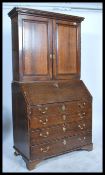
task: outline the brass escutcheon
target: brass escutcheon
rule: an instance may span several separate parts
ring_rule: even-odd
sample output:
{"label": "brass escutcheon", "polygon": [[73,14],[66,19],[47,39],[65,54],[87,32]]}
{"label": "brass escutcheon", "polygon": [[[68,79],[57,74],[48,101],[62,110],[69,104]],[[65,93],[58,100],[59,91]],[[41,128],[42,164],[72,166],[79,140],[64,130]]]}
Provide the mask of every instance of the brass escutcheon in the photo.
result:
{"label": "brass escutcheon", "polygon": [[65,132],[66,131],[66,127],[63,127],[63,131]]}
{"label": "brass escutcheon", "polygon": [[65,111],[65,107],[66,108],[64,104],[62,106],[62,111]]}
{"label": "brass escutcheon", "polygon": [[66,115],[61,116],[63,117],[63,120],[66,120]]}
{"label": "brass escutcheon", "polygon": [[66,140],[64,138],[63,143],[65,146],[66,144]]}

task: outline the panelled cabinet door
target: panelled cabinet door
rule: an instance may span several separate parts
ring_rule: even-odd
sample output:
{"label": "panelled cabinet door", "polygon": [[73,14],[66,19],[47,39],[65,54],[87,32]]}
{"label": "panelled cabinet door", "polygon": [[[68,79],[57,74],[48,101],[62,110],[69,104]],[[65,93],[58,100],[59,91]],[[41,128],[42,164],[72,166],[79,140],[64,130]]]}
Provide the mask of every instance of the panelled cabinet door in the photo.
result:
{"label": "panelled cabinet door", "polygon": [[20,15],[19,18],[19,42],[20,64],[21,65],[20,70],[21,79],[24,80],[48,80],[52,79],[52,59],[50,59],[50,54],[52,54],[52,20],[47,19],[49,18],[45,18],[30,16]]}
{"label": "panelled cabinet door", "polygon": [[64,79],[79,78],[80,76],[80,52],[79,48],[80,42],[80,25],[75,22],[71,22],[58,20],[53,20],[53,32],[54,30],[53,37],[53,69],[54,79]]}

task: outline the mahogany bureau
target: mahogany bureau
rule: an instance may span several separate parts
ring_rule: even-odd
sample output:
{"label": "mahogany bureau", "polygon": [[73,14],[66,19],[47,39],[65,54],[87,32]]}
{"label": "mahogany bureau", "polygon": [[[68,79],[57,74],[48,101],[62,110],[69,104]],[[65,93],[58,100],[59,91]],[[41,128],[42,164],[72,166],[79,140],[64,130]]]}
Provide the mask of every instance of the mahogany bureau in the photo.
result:
{"label": "mahogany bureau", "polygon": [[15,155],[19,155],[20,154],[26,163],[26,165],[29,170],[34,169],[35,165],[36,165],[43,160],[48,158],[66,153],[75,150],[83,149],[89,151],[93,150],[92,137],[92,96],[83,82],[80,78],[81,68],[81,23],[85,18],[74,16],[31,9],[25,8],[14,8],[8,14],[11,19],[12,29],[12,60],[13,70],[12,93],[12,102],[13,124],[13,131]]}

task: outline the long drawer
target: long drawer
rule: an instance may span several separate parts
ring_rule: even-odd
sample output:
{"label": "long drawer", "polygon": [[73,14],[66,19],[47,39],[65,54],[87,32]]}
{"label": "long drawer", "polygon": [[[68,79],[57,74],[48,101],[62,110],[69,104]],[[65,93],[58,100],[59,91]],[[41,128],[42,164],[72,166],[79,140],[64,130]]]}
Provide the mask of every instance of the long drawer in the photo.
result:
{"label": "long drawer", "polygon": [[87,119],[91,120],[91,109],[89,110],[85,110],[81,112],[78,112],[78,114],[73,114],[75,115],[71,114],[67,114],[65,113],[56,115],[56,114],[51,115],[47,115],[41,116],[41,115],[33,117],[34,118],[30,118],[30,128],[35,129],[33,128],[38,128],[47,127],[58,124],[61,124],[67,122],[72,122],[76,121],[74,122],[85,119],[89,118]]}
{"label": "long drawer", "polygon": [[78,114],[80,110],[85,111],[83,110],[89,111],[87,110],[91,108],[91,104],[90,101],[86,101],[86,100],[84,101],[76,101],[66,102],[58,103],[48,104],[40,105],[32,106],[31,111],[31,116],[33,117],[43,115],[41,116],[47,115],[51,115],[49,116],[56,114],[56,115],[63,114]]}
{"label": "long drawer", "polygon": [[75,135],[71,137],[65,137],[61,139],[54,141],[56,142],[50,143],[51,142],[47,143],[44,143],[39,145],[31,146],[31,160],[38,159],[43,159],[54,156],[58,155],[71,150],[74,150],[83,146],[84,145],[90,144],[92,141],[92,136],[91,132],[89,132],[87,133]]}
{"label": "long drawer", "polygon": [[31,145],[38,144],[36,143],[46,142],[46,140],[51,140],[55,138],[55,139],[58,138],[69,136],[71,136],[77,133],[81,133],[81,131],[88,131],[92,130],[92,125],[91,121],[87,118],[87,120],[85,119],[86,120],[81,120],[73,122],[64,123],[56,125],[53,125],[49,127],[43,128],[31,129],[30,133],[31,141]]}

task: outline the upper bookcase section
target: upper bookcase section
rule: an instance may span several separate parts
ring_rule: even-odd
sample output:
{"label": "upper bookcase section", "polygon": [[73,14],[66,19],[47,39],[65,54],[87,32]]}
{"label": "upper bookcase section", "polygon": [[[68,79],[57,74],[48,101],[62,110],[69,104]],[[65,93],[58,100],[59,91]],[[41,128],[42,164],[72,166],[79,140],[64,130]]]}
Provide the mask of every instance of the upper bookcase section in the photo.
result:
{"label": "upper bookcase section", "polygon": [[61,14],[43,11],[29,9],[23,8],[15,8],[8,13],[11,18],[12,36],[12,53],[13,81],[35,81],[56,80],[61,80],[80,79],[81,65],[81,21],[85,18],[74,16]]}
{"label": "upper bookcase section", "polygon": [[73,16],[71,15],[64,14],[52,12],[45,11],[33,9],[23,8],[21,8],[16,7],[12,9],[8,14],[10,18],[13,18],[15,15],[20,14],[24,14],[25,16],[25,14],[29,15],[42,16],[43,14],[43,17],[48,17],[54,19],[54,18],[58,18],[64,20],[62,19],[67,20],[73,21],[71,20],[75,21],[74,20],[77,22],[80,22],[84,20],[84,17]]}

